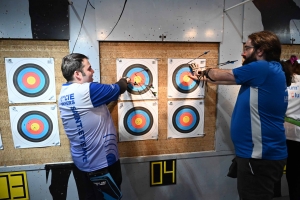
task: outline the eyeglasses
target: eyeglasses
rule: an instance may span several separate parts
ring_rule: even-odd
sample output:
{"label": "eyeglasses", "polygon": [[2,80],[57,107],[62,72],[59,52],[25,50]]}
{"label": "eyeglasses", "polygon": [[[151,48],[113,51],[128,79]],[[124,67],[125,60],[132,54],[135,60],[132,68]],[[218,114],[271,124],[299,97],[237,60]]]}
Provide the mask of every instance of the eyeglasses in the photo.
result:
{"label": "eyeglasses", "polygon": [[253,46],[244,46],[243,48],[243,52],[249,51],[247,50],[255,47]]}

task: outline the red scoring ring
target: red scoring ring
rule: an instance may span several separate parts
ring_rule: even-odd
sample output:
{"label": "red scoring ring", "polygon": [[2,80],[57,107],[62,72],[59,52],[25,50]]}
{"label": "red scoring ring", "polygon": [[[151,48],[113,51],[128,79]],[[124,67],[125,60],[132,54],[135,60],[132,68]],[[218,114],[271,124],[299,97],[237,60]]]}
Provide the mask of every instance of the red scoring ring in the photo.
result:
{"label": "red scoring ring", "polygon": [[141,87],[139,86],[144,86],[145,82],[145,78],[146,79],[143,73],[139,72],[135,73],[133,73],[130,77],[132,83],[136,82],[135,81],[135,79],[134,78],[138,76],[141,77],[141,82],[137,83],[135,84],[138,84],[133,86]]}
{"label": "red scoring ring", "polygon": [[[191,125],[193,121],[193,117],[190,113],[186,112],[184,113],[182,113],[179,119],[180,124],[183,126],[190,126]],[[184,117],[189,117],[189,119],[190,119],[188,123],[184,122]]]}
{"label": "red scoring ring", "polygon": [[[26,125],[26,129],[29,133],[37,135],[41,133],[44,129],[44,124],[42,123],[43,122],[37,119],[33,119],[29,121]],[[35,131],[36,130],[31,129],[31,127],[33,123],[37,123],[39,125],[39,129]]]}
{"label": "red scoring ring", "polygon": [[[40,84],[40,78],[37,74],[32,72],[30,72],[26,73],[22,78],[22,81],[25,87],[27,88],[34,89],[32,88],[37,88]],[[27,80],[29,77],[33,77],[35,79],[35,83],[33,84],[29,84],[27,81]]]}
{"label": "red scoring ring", "polygon": [[193,81],[190,77],[188,82],[186,82],[184,81],[184,77],[190,75],[190,73],[186,71],[182,73],[181,72],[179,79],[182,85],[187,86],[191,85]]}
{"label": "red scoring ring", "polygon": [[[146,119],[143,115],[139,114],[137,114],[133,116],[131,120],[131,122],[132,126],[138,129],[143,128],[144,127],[146,123]],[[141,118],[142,119],[142,123],[139,125],[135,123],[135,121],[137,118]]]}

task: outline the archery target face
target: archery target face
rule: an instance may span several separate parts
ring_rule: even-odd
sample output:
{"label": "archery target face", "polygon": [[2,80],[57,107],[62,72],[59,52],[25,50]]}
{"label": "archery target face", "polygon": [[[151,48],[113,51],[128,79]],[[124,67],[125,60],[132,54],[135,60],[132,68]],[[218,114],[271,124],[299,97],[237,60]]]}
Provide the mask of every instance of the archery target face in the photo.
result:
{"label": "archery target face", "polygon": [[14,143],[15,148],[31,148],[36,147],[55,146],[60,144],[59,134],[58,127],[57,108],[56,104],[51,105],[27,106],[9,106],[10,114],[10,120]]}
{"label": "archery target face", "polygon": [[169,101],[168,104],[168,138],[178,138],[199,137],[204,135],[203,131],[204,129],[203,123],[204,124],[204,100],[189,100],[187,101]]}
{"label": "archery target face", "polygon": [[5,58],[6,75],[7,81],[9,103],[22,103],[45,102],[56,102],[56,97],[54,69],[54,58]]}
{"label": "archery target face", "polygon": [[126,141],[144,140],[151,139],[158,139],[158,101],[145,101],[143,102],[118,102],[119,130],[119,142]]}
{"label": "archery target face", "polygon": [[[205,85],[203,85],[203,81],[196,81],[190,78],[188,74],[192,74],[192,71],[187,63],[191,61],[191,59],[168,59],[168,98],[200,98],[204,97]],[[206,59],[195,59],[192,63],[196,63],[201,67],[205,67],[206,63]]]}
{"label": "archery target face", "polygon": [[117,65],[117,77],[118,81],[121,77],[128,77],[131,79],[131,83],[127,86],[127,91],[120,96],[120,100],[137,100],[158,99],[158,83],[157,78],[158,80],[157,67],[157,60],[153,59],[117,59],[116,63]]}

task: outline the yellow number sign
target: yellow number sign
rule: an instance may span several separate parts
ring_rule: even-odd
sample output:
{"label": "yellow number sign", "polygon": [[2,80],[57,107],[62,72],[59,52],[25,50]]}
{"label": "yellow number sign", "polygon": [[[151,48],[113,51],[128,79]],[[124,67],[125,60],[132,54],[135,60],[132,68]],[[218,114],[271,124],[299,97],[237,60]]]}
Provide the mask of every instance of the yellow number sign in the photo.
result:
{"label": "yellow number sign", "polygon": [[27,200],[29,199],[27,182],[26,173],[25,171],[21,172],[1,173],[0,174],[0,200],[16,199],[23,200]]}
{"label": "yellow number sign", "polygon": [[150,186],[158,186],[165,185],[176,184],[176,160],[172,159],[173,160],[155,161],[151,161],[150,164]]}

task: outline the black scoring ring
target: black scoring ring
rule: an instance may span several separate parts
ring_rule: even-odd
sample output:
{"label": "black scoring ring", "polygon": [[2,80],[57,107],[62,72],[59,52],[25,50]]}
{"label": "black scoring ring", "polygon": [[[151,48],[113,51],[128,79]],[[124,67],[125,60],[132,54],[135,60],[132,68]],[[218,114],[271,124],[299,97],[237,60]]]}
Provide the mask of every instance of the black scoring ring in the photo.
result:
{"label": "black scoring ring", "polygon": [[182,64],[176,68],[173,73],[172,77],[172,81],[173,85],[176,89],[177,90],[182,93],[191,93],[196,90],[199,85],[199,81],[194,81],[194,85],[193,87],[188,89],[189,90],[181,88],[178,84],[176,76],[181,75],[177,73],[184,68],[188,68],[192,74],[192,71],[190,69],[188,64]]}
{"label": "black scoring ring", "polygon": [[[189,133],[196,129],[197,125],[198,126],[200,119],[200,117],[198,111],[194,107],[187,105],[183,105],[185,106],[179,106],[181,107],[177,108],[172,117],[172,123],[174,127],[178,132],[183,133]],[[185,109],[191,110],[190,111],[194,117],[194,120],[196,120],[196,124],[195,122],[194,125],[188,129],[184,130],[185,129],[180,128],[180,123],[176,118],[179,113],[180,112]]]}
{"label": "black scoring ring", "polygon": [[[45,93],[49,86],[49,81],[50,83],[49,77],[47,73],[41,66],[34,64],[23,64],[25,65],[21,65],[15,72],[13,76],[13,83],[17,91],[21,94],[27,97],[37,97]],[[38,71],[38,73],[42,75],[42,77],[38,77],[43,80],[44,84],[43,86],[39,86],[42,88],[37,91],[38,92],[31,93],[27,91],[22,89],[19,84],[22,84],[18,81],[20,73],[25,69],[26,71],[26,68],[32,68],[37,71]]]}
{"label": "black scoring ring", "polygon": [[[148,83],[145,85],[136,85],[128,84],[127,91],[132,94],[136,95],[140,95],[145,93],[148,92],[153,83],[153,76],[149,68],[144,65],[140,64],[133,64],[126,68],[126,69],[123,73],[122,77],[127,77],[131,78],[131,82],[134,81],[135,74],[137,73],[141,73],[145,76],[143,77],[147,80],[144,80]],[[136,67],[136,71],[135,69]],[[139,69],[140,68],[142,69]]]}
{"label": "black scoring ring", "polygon": [[[127,132],[135,136],[140,136],[145,134],[149,132],[151,129],[153,125],[153,117],[150,111],[147,109],[143,107],[134,107],[130,109],[129,109],[125,115],[123,121],[124,126]],[[144,116],[145,120],[145,127],[144,127],[138,132],[134,132],[134,128],[130,122],[131,122],[132,116],[130,115],[134,115],[136,114],[140,114]],[[131,121],[128,121],[129,120]]]}
{"label": "black scoring ring", "polygon": [[[29,141],[32,142],[41,142],[47,139],[51,134],[53,129],[53,125],[51,120],[49,116],[42,112],[38,111],[30,111],[28,112],[23,114],[18,121],[17,126],[18,133],[24,138]],[[26,126],[26,121],[28,121],[29,120],[23,121],[27,118],[29,118],[36,115],[38,119],[39,120],[47,123],[45,124],[44,125],[44,129],[41,137],[35,138],[29,137],[27,132],[22,130],[26,128],[23,127]],[[35,119],[34,117],[33,119]]]}

